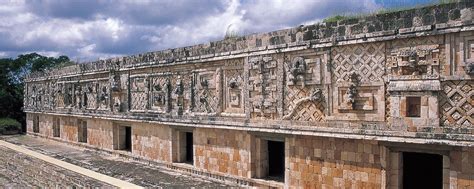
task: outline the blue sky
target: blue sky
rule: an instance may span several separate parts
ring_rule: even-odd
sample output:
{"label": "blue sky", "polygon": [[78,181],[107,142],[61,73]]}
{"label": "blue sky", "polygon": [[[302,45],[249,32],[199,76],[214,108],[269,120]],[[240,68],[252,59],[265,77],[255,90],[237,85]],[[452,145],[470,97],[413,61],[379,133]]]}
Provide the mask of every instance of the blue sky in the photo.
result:
{"label": "blue sky", "polygon": [[1,0],[0,7],[0,57],[15,57],[20,54],[34,52],[49,56],[67,55],[75,61],[83,62],[118,56],[122,56],[177,47],[193,45],[222,39],[229,25],[232,25],[239,34],[248,34],[252,33],[270,31],[318,22],[326,17],[338,14],[352,14],[372,12],[382,8],[404,7],[435,2],[439,0],[155,0],[124,0],[120,1],[106,0],[89,1],[77,0]]}

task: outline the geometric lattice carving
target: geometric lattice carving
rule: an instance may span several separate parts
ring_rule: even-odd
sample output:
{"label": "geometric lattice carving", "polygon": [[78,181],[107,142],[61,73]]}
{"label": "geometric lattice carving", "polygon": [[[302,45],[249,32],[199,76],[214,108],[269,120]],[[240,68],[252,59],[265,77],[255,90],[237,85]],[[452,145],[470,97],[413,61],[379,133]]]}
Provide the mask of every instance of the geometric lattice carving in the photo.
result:
{"label": "geometric lattice carving", "polygon": [[235,113],[242,114],[244,113],[243,90],[244,85],[243,70],[243,59],[234,59],[226,61],[223,71],[223,98],[224,112],[231,113]]}
{"label": "geometric lattice carving", "polygon": [[265,57],[259,56],[257,57],[249,58],[249,98],[251,105],[250,109],[252,118],[256,118],[275,119],[277,115],[277,61],[270,57]]}
{"label": "geometric lattice carving", "polygon": [[148,103],[147,94],[147,85],[146,78],[142,77],[131,78],[131,89],[130,87],[131,93],[131,109],[134,110],[146,110],[147,108],[147,101]]}
{"label": "geometric lattice carving", "polygon": [[285,103],[285,115],[283,119],[291,120],[306,121],[310,121],[319,122],[324,120],[324,107],[323,98],[319,89],[314,90],[308,87],[295,86],[293,87],[286,87],[285,98],[284,105]]}
{"label": "geometric lattice carving", "polygon": [[86,101],[86,109],[95,109],[97,106],[97,85],[94,83],[87,83],[84,90],[86,95],[85,99]]}
{"label": "geometric lattice carving", "polygon": [[472,126],[474,123],[474,107],[473,109],[474,103],[474,81],[446,81],[442,83],[442,91],[440,97],[440,101],[441,123],[445,126]]}
{"label": "geometric lattice carving", "polygon": [[195,76],[196,85],[195,89],[196,89],[194,97],[196,106],[193,111],[197,112],[206,113],[216,113],[219,103],[219,98],[217,94],[216,87],[218,83],[217,75],[215,71],[209,71],[205,72],[196,73]]}
{"label": "geometric lattice carving", "polygon": [[333,60],[332,64],[334,79],[337,82],[350,81],[350,76],[351,72],[354,72],[360,76],[360,82],[365,83],[374,82],[378,81],[383,83],[383,77],[385,70],[385,57],[384,53],[385,47],[384,43],[370,43],[364,44],[348,45],[340,47],[333,48],[332,53]]}

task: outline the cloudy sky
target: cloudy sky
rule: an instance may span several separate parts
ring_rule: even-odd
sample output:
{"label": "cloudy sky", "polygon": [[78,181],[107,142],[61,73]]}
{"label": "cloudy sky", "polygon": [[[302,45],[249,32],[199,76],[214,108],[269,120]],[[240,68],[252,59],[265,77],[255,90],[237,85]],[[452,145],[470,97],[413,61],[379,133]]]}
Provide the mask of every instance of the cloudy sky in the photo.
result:
{"label": "cloudy sky", "polygon": [[75,61],[83,62],[116,56],[121,56],[203,43],[223,39],[229,25],[240,34],[246,34],[276,30],[305,24],[311,24],[319,21],[326,17],[338,14],[353,14],[371,12],[378,9],[425,4],[436,0],[154,0],[124,0],[120,1],[108,0],[0,0],[0,57],[15,57],[21,53],[36,52],[48,56],[67,55]]}

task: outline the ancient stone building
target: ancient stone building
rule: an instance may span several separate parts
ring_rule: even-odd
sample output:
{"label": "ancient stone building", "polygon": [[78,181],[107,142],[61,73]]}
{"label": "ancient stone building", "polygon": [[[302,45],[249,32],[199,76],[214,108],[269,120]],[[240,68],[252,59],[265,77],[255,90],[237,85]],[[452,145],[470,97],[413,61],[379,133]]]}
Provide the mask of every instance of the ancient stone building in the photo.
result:
{"label": "ancient stone building", "polygon": [[263,186],[319,188],[413,188],[420,184],[426,188],[474,188],[474,89],[474,42],[473,1],[460,2],[355,18],[227,39],[194,46],[97,61],[33,74],[26,78],[25,94],[25,107],[29,134],[159,163],[170,168],[250,186]]}

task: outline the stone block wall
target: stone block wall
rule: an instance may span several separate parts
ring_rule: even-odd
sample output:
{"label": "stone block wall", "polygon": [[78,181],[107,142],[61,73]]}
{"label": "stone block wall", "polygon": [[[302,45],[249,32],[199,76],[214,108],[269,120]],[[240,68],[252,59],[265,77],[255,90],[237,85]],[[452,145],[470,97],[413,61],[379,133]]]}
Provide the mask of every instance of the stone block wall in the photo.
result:
{"label": "stone block wall", "polygon": [[385,161],[381,151],[381,147],[374,141],[368,141],[330,138],[317,137],[295,136],[287,139],[289,148],[287,158],[287,183],[288,187],[303,188],[381,188],[385,185],[384,171],[382,165]]}
{"label": "stone block wall", "polygon": [[171,157],[172,153],[171,146],[171,130],[169,126],[164,125],[141,123],[131,123],[132,131],[132,153],[135,155],[162,162],[166,162],[171,163]]}
{"label": "stone block wall", "polygon": [[450,152],[450,163],[449,180],[451,188],[474,188],[474,148],[463,147]]}
{"label": "stone block wall", "polygon": [[103,149],[113,150],[113,122],[105,120],[99,119],[87,119],[88,140],[87,140],[90,145]]}
{"label": "stone block wall", "polygon": [[250,177],[251,166],[250,163],[250,145],[251,136],[243,131],[239,131],[215,129],[204,129],[198,128],[194,130],[194,136],[196,137],[194,146],[195,154],[195,166],[199,169],[203,169],[212,172],[217,172],[246,178]]}

